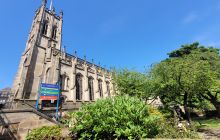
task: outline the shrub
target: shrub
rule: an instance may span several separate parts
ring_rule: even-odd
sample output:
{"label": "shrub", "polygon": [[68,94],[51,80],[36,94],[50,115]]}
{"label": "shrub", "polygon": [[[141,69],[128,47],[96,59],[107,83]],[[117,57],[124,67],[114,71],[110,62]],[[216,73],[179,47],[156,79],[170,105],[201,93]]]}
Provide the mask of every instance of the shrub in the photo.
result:
{"label": "shrub", "polygon": [[58,126],[42,126],[44,127],[34,129],[27,135],[26,140],[57,140],[61,139],[61,128]]}
{"label": "shrub", "polygon": [[157,110],[152,108],[147,105],[141,100],[135,97],[121,96],[116,96],[118,97],[103,99],[91,104],[84,104],[78,112],[73,112],[69,113],[69,119],[65,122],[70,126],[70,130],[77,138],[84,139],[137,139],[144,138],[149,137],[147,138],[152,138],[159,134],[160,128],[160,124],[163,120],[162,114]]}

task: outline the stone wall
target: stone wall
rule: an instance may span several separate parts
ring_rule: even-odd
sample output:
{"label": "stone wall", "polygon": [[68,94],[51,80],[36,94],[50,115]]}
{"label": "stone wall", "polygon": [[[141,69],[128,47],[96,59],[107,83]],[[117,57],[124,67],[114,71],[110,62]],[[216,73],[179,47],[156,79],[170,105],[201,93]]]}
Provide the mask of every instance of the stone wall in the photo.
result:
{"label": "stone wall", "polygon": [[[1,121],[0,129],[1,129],[0,139],[4,138],[9,137],[8,135],[8,131],[12,131],[9,133],[13,134],[16,139],[20,140],[24,140],[26,136],[32,129],[37,128],[44,126],[50,126],[55,125],[55,124],[35,114],[31,112],[19,112],[17,113],[8,113],[0,114],[0,117],[3,118],[4,122]],[[8,124],[10,124],[5,126],[4,126],[3,123]],[[10,129],[7,129],[8,128]]]}

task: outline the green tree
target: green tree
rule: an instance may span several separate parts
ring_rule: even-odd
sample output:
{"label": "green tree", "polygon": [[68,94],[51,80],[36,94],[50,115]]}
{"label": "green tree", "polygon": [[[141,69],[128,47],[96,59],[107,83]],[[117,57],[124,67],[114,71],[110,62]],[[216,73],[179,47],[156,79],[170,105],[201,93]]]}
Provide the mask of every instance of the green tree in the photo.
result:
{"label": "green tree", "polygon": [[153,84],[149,77],[147,75],[133,70],[121,69],[122,70],[118,70],[114,71],[114,81],[116,85],[117,94],[119,95],[123,95],[136,96],[145,100],[145,101],[152,97],[155,94],[151,94],[153,89],[153,87],[152,89]]}
{"label": "green tree", "polygon": [[211,47],[207,48],[201,46],[200,47],[198,43],[194,43],[189,45],[184,45],[179,49],[169,53],[169,58],[163,61],[158,64],[152,69],[151,73],[159,85],[159,90],[157,90],[158,95],[159,95],[164,103],[167,104],[171,103],[183,105],[184,106],[187,118],[190,119],[188,108],[190,106],[192,106],[193,102],[201,102],[201,98],[205,99],[209,101],[213,104],[218,112],[218,117],[220,117],[219,86],[220,70],[219,72],[220,67],[219,62],[219,54],[217,49]]}
{"label": "green tree", "polygon": [[188,111],[188,99],[191,93],[192,87],[191,88],[193,80],[192,82],[191,78],[193,74],[192,71],[193,70],[189,67],[190,65],[191,64],[187,62],[182,60],[176,59],[171,59],[164,61],[154,67],[153,72],[155,78],[160,84],[158,92],[158,96],[162,99],[163,103],[167,105],[177,105],[175,104],[183,105],[187,116],[189,121],[190,121],[190,119]]}

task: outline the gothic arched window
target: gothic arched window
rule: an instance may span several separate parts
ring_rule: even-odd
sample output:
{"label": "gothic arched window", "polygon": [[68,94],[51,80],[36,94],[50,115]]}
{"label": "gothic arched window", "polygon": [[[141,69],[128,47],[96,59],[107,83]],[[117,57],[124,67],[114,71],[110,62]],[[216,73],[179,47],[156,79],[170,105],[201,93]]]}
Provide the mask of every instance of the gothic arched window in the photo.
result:
{"label": "gothic arched window", "polygon": [[47,35],[48,25],[48,21],[46,19],[43,23],[43,27],[42,32],[43,35]]}
{"label": "gothic arched window", "polygon": [[56,39],[57,30],[57,26],[53,26],[52,31],[52,38],[55,39]]}
{"label": "gothic arched window", "polygon": [[60,82],[61,90],[64,90],[65,88],[65,75],[60,75]]}
{"label": "gothic arched window", "polygon": [[46,77],[45,82],[48,83],[50,82],[49,78],[50,80],[50,68],[48,68],[46,72]]}
{"label": "gothic arched window", "polygon": [[66,91],[67,90],[69,89],[69,83],[70,79],[69,78],[66,74],[66,73],[60,76],[61,88],[61,89]]}
{"label": "gothic arched window", "polygon": [[76,77],[76,100],[82,100],[82,75],[81,74],[77,74]]}
{"label": "gothic arched window", "polygon": [[99,94],[101,98],[103,97],[103,93],[102,84],[102,80],[100,79],[99,78],[98,83]]}
{"label": "gothic arched window", "polygon": [[70,89],[69,88],[69,82],[70,80],[68,76],[66,79],[66,90]]}
{"label": "gothic arched window", "polygon": [[94,90],[93,83],[93,79],[94,78],[90,77],[88,79],[88,86],[89,94],[89,98],[90,100],[94,100]]}
{"label": "gothic arched window", "polygon": [[106,83],[107,93],[110,98],[110,83],[107,81]]}

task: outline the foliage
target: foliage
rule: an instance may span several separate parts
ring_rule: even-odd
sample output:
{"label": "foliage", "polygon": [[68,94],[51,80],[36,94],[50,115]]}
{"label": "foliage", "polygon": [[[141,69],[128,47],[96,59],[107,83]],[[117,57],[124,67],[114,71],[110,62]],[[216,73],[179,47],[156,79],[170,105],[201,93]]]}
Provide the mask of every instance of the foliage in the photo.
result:
{"label": "foliage", "polygon": [[159,134],[160,129],[160,125],[163,120],[162,114],[156,109],[154,109],[145,104],[144,102],[136,97],[122,96],[115,96],[117,97],[99,100],[95,103],[91,104],[84,104],[78,112],[73,112],[69,113],[69,118],[68,125],[70,126],[70,130],[72,134],[76,134],[78,138],[83,139],[134,139],[147,138],[145,137],[152,138]]}
{"label": "foliage", "polygon": [[197,138],[197,135],[194,129],[188,128],[187,127],[184,131],[177,128],[175,123],[171,120],[166,120],[158,109],[153,108],[147,105],[141,100],[135,97],[125,96],[115,96],[117,97],[99,100],[95,103],[89,104],[84,104],[81,109],[77,112],[70,112],[68,119],[66,122],[75,138],[82,139],[130,139],[153,138]]}
{"label": "foliage", "polygon": [[136,96],[141,98],[147,100],[148,98],[153,96],[153,94],[151,94],[153,91],[152,87],[153,83],[151,81],[147,76],[148,75],[139,72],[125,69],[121,69],[123,70],[116,70],[114,73],[114,81],[117,86],[117,91],[118,95],[123,95]]}
{"label": "foliage", "polygon": [[[194,43],[189,45],[184,45],[179,49],[169,53],[169,58],[163,61],[156,65],[152,69],[151,74],[153,78],[159,85],[156,91],[161,98],[163,103],[173,105],[183,105],[187,108],[188,106],[193,107],[200,108],[204,108],[204,103],[211,107],[210,103],[214,105],[220,112],[220,94],[219,96],[220,90],[220,63],[219,50],[211,47],[207,48],[201,45],[200,47],[198,43]],[[208,101],[210,102],[205,102],[204,99]]]}
{"label": "foliage", "polygon": [[187,55],[191,54],[195,52],[199,52],[203,53],[205,52],[209,52],[217,54],[219,54],[219,49],[211,47],[205,48],[207,47],[201,46],[200,45],[198,42],[195,42],[191,44],[182,45],[180,49],[172,51],[173,52],[168,53],[168,54],[170,58],[177,57],[183,57]]}
{"label": "foliage", "polygon": [[163,105],[165,106],[162,106],[158,107],[158,109],[163,115],[166,119],[173,118],[174,114],[173,109],[170,108],[170,107]]}
{"label": "foliage", "polygon": [[34,129],[27,135],[26,140],[57,140],[61,139],[61,128],[58,126],[42,126],[44,127]]}
{"label": "foliage", "polygon": [[157,138],[165,138],[174,139],[178,139],[191,138],[189,139],[199,138],[198,133],[197,135],[196,129],[194,125],[192,125],[189,127],[188,128],[185,122],[185,125],[184,123],[182,128],[178,128],[174,122],[173,120],[169,120],[169,123],[162,123],[160,127],[161,131],[157,136]]}

